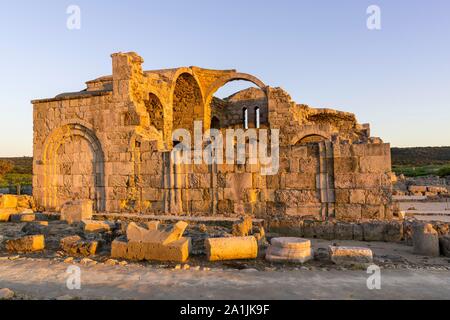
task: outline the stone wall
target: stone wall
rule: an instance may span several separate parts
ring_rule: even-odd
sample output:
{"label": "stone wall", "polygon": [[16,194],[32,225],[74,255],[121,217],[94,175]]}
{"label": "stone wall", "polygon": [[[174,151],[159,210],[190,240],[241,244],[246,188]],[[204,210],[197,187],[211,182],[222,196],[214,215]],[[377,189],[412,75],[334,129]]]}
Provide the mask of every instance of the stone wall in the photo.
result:
{"label": "stone wall", "polygon": [[[359,125],[353,114],[327,109],[315,109],[294,103],[283,89],[267,87],[255,77],[232,70],[210,70],[193,67],[143,72],[142,67],[143,59],[134,53],[113,54],[113,75],[89,81],[84,92],[62,94],[54,98],[34,101],[34,160],[33,195],[42,210],[58,211],[65,202],[76,199],[94,200],[96,212],[130,212],[187,215],[240,215],[247,214],[271,220],[282,218],[298,220],[310,219],[319,220],[337,219],[354,221],[367,218],[392,219],[389,145],[376,138],[371,138],[368,125]],[[261,164],[208,164],[175,165],[170,153],[173,147],[172,130],[179,128],[191,130],[194,120],[203,120],[203,130],[208,129],[213,116],[218,112],[213,102],[213,92],[230,81],[243,79],[252,82],[260,88],[241,92],[229,98],[226,104],[235,108],[221,110],[223,124],[233,126],[242,114],[242,108],[259,105],[261,113],[261,124],[270,131],[280,129],[280,170],[274,175],[261,175]],[[250,111],[249,120],[255,116]],[[308,139],[313,136],[321,139]]]}

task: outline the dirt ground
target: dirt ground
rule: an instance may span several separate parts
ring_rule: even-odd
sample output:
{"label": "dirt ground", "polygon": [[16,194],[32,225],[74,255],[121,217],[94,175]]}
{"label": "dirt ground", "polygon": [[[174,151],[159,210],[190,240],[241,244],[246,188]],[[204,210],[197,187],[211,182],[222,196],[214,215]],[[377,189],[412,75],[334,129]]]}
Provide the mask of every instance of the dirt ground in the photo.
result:
{"label": "dirt ground", "polygon": [[[75,257],[73,261],[64,262],[68,256],[57,254],[3,255],[0,259],[0,288],[9,288],[16,293],[16,299],[198,299],[349,299],[450,299],[450,259],[442,257],[438,258],[428,258],[412,254],[412,248],[402,244],[370,242],[338,241],[338,245],[368,246],[374,251],[374,263],[381,267],[381,290],[369,290],[366,283],[369,275],[366,270],[361,268],[345,268],[334,265],[325,258],[320,257],[329,244],[337,242],[321,240],[312,240],[316,253],[316,260],[301,265],[268,263],[261,258],[253,261],[238,261],[209,263],[201,256],[196,256],[188,261],[189,269],[184,271],[185,265],[139,262],[126,262],[122,265],[108,265],[103,262],[105,257],[95,257],[87,263],[80,257]],[[80,268],[81,290],[68,290],[67,282],[71,274],[67,272],[72,265]]]}
{"label": "dirt ground", "polygon": [[[0,223],[0,288],[9,288],[16,293],[15,299],[256,299],[427,299],[450,299],[450,257],[431,258],[414,255],[411,248],[401,243],[311,240],[316,258],[302,265],[294,264],[274,264],[264,260],[264,249],[260,250],[259,259],[246,261],[208,262],[200,245],[208,234],[219,236],[227,234],[227,228],[216,226],[208,227],[207,233],[199,231],[206,227],[192,226],[185,232],[194,239],[194,250],[187,264],[148,262],[114,261],[111,266],[109,242],[122,231],[88,235],[104,243],[97,255],[89,258],[70,256],[59,249],[59,239],[72,234],[86,235],[79,226],[70,226],[60,221],[49,221],[49,227],[46,232],[46,248],[43,252],[24,254],[15,254],[7,252],[4,247],[4,241],[22,234],[25,223]],[[368,290],[366,283],[370,275],[363,266],[345,267],[334,265],[328,258],[328,246],[332,244],[336,245],[369,247],[374,252],[374,264],[381,268],[381,290]],[[68,267],[80,267],[81,290],[69,290],[66,283],[69,278]]]}

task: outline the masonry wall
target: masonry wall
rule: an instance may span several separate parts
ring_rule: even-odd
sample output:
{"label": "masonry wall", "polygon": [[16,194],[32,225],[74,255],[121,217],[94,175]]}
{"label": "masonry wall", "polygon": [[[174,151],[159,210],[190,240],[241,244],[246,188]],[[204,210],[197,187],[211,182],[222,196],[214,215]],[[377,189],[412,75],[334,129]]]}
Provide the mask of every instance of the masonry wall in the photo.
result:
{"label": "masonry wall", "polygon": [[[266,95],[267,103],[262,110],[263,121],[270,130],[279,129],[281,139],[279,171],[274,175],[262,175],[260,163],[252,164],[175,164],[171,156],[172,136],[167,134],[187,120],[203,119],[205,123],[210,121],[211,111],[208,102],[217,88],[233,78],[235,71],[213,71],[196,68],[183,68],[156,72],[152,74],[144,73],[141,68],[143,60],[135,54],[114,54],[113,59],[113,76],[87,83],[89,91],[62,95],[55,98],[34,101],[34,161],[33,194],[41,210],[58,211],[65,202],[75,199],[93,199],[96,211],[151,214],[240,216],[246,214],[270,220],[331,220],[392,219],[390,170],[391,166],[389,145],[370,140],[368,127],[357,124],[352,114],[330,110],[320,111],[295,104],[283,89],[267,87],[257,93]],[[308,144],[298,144],[304,137],[312,134],[322,136],[324,141]],[[236,73],[235,78],[245,78],[259,82],[250,76]],[[232,118],[239,115],[233,111],[228,116]]]}

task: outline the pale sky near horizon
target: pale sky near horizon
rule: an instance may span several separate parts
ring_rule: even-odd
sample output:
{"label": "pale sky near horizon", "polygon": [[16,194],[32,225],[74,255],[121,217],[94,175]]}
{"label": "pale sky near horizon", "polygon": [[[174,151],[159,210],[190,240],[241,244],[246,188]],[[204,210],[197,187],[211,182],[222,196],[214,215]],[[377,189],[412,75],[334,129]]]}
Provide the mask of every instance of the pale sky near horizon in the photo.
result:
{"label": "pale sky near horizon", "polygon": [[[32,156],[32,99],[53,97],[61,92],[78,91],[85,88],[84,82],[103,75],[111,74],[111,53],[121,51],[136,51],[145,59],[144,68],[148,70],[190,65],[218,69],[234,69],[255,75],[270,86],[284,88],[296,102],[320,108],[332,108],[355,113],[360,123],[371,123],[372,134],[395,146],[450,146],[450,0],[405,0],[389,1],[367,0],[269,1],[244,0],[214,1],[210,0],[168,1],[47,0],[37,1],[16,0],[0,5],[0,37],[2,49],[0,64],[0,156]],[[69,30],[66,26],[67,15],[66,10],[69,5],[78,5],[81,10],[81,30]],[[375,4],[381,8],[381,30],[369,30],[366,25],[368,6]]]}

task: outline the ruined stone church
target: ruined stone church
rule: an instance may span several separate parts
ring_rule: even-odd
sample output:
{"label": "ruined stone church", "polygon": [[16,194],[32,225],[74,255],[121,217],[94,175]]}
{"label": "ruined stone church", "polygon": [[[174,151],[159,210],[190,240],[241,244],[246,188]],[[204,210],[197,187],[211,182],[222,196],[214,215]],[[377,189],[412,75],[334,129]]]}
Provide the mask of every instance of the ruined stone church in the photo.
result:
{"label": "ruined stone church", "polygon": [[[355,221],[363,219],[391,219],[393,214],[391,200],[392,192],[390,146],[378,138],[371,137],[369,124],[358,124],[353,114],[329,109],[317,109],[295,103],[284,89],[268,86],[254,76],[232,70],[212,70],[192,67],[147,71],[142,70],[143,59],[135,53],[114,53],[112,57],[112,75],[86,82],[87,88],[79,92],[61,94],[51,99],[34,100],[34,135],[33,194],[40,209],[47,211],[59,211],[64,203],[73,200],[92,200],[95,212],[187,215],[194,216],[233,216],[246,214],[265,219],[292,221],[298,219],[340,220]],[[202,121],[204,130],[233,128],[280,129],[279,171],[272,175],[261,175],[259,165],[200,164],[180,165],[173,163],[170,153],[174,145],[171,132],[179,128],[193,130],[194,121]],[[252,82],[256,87],[241,91],[225,99],[215,98],[216,91],[234,79]]]}

